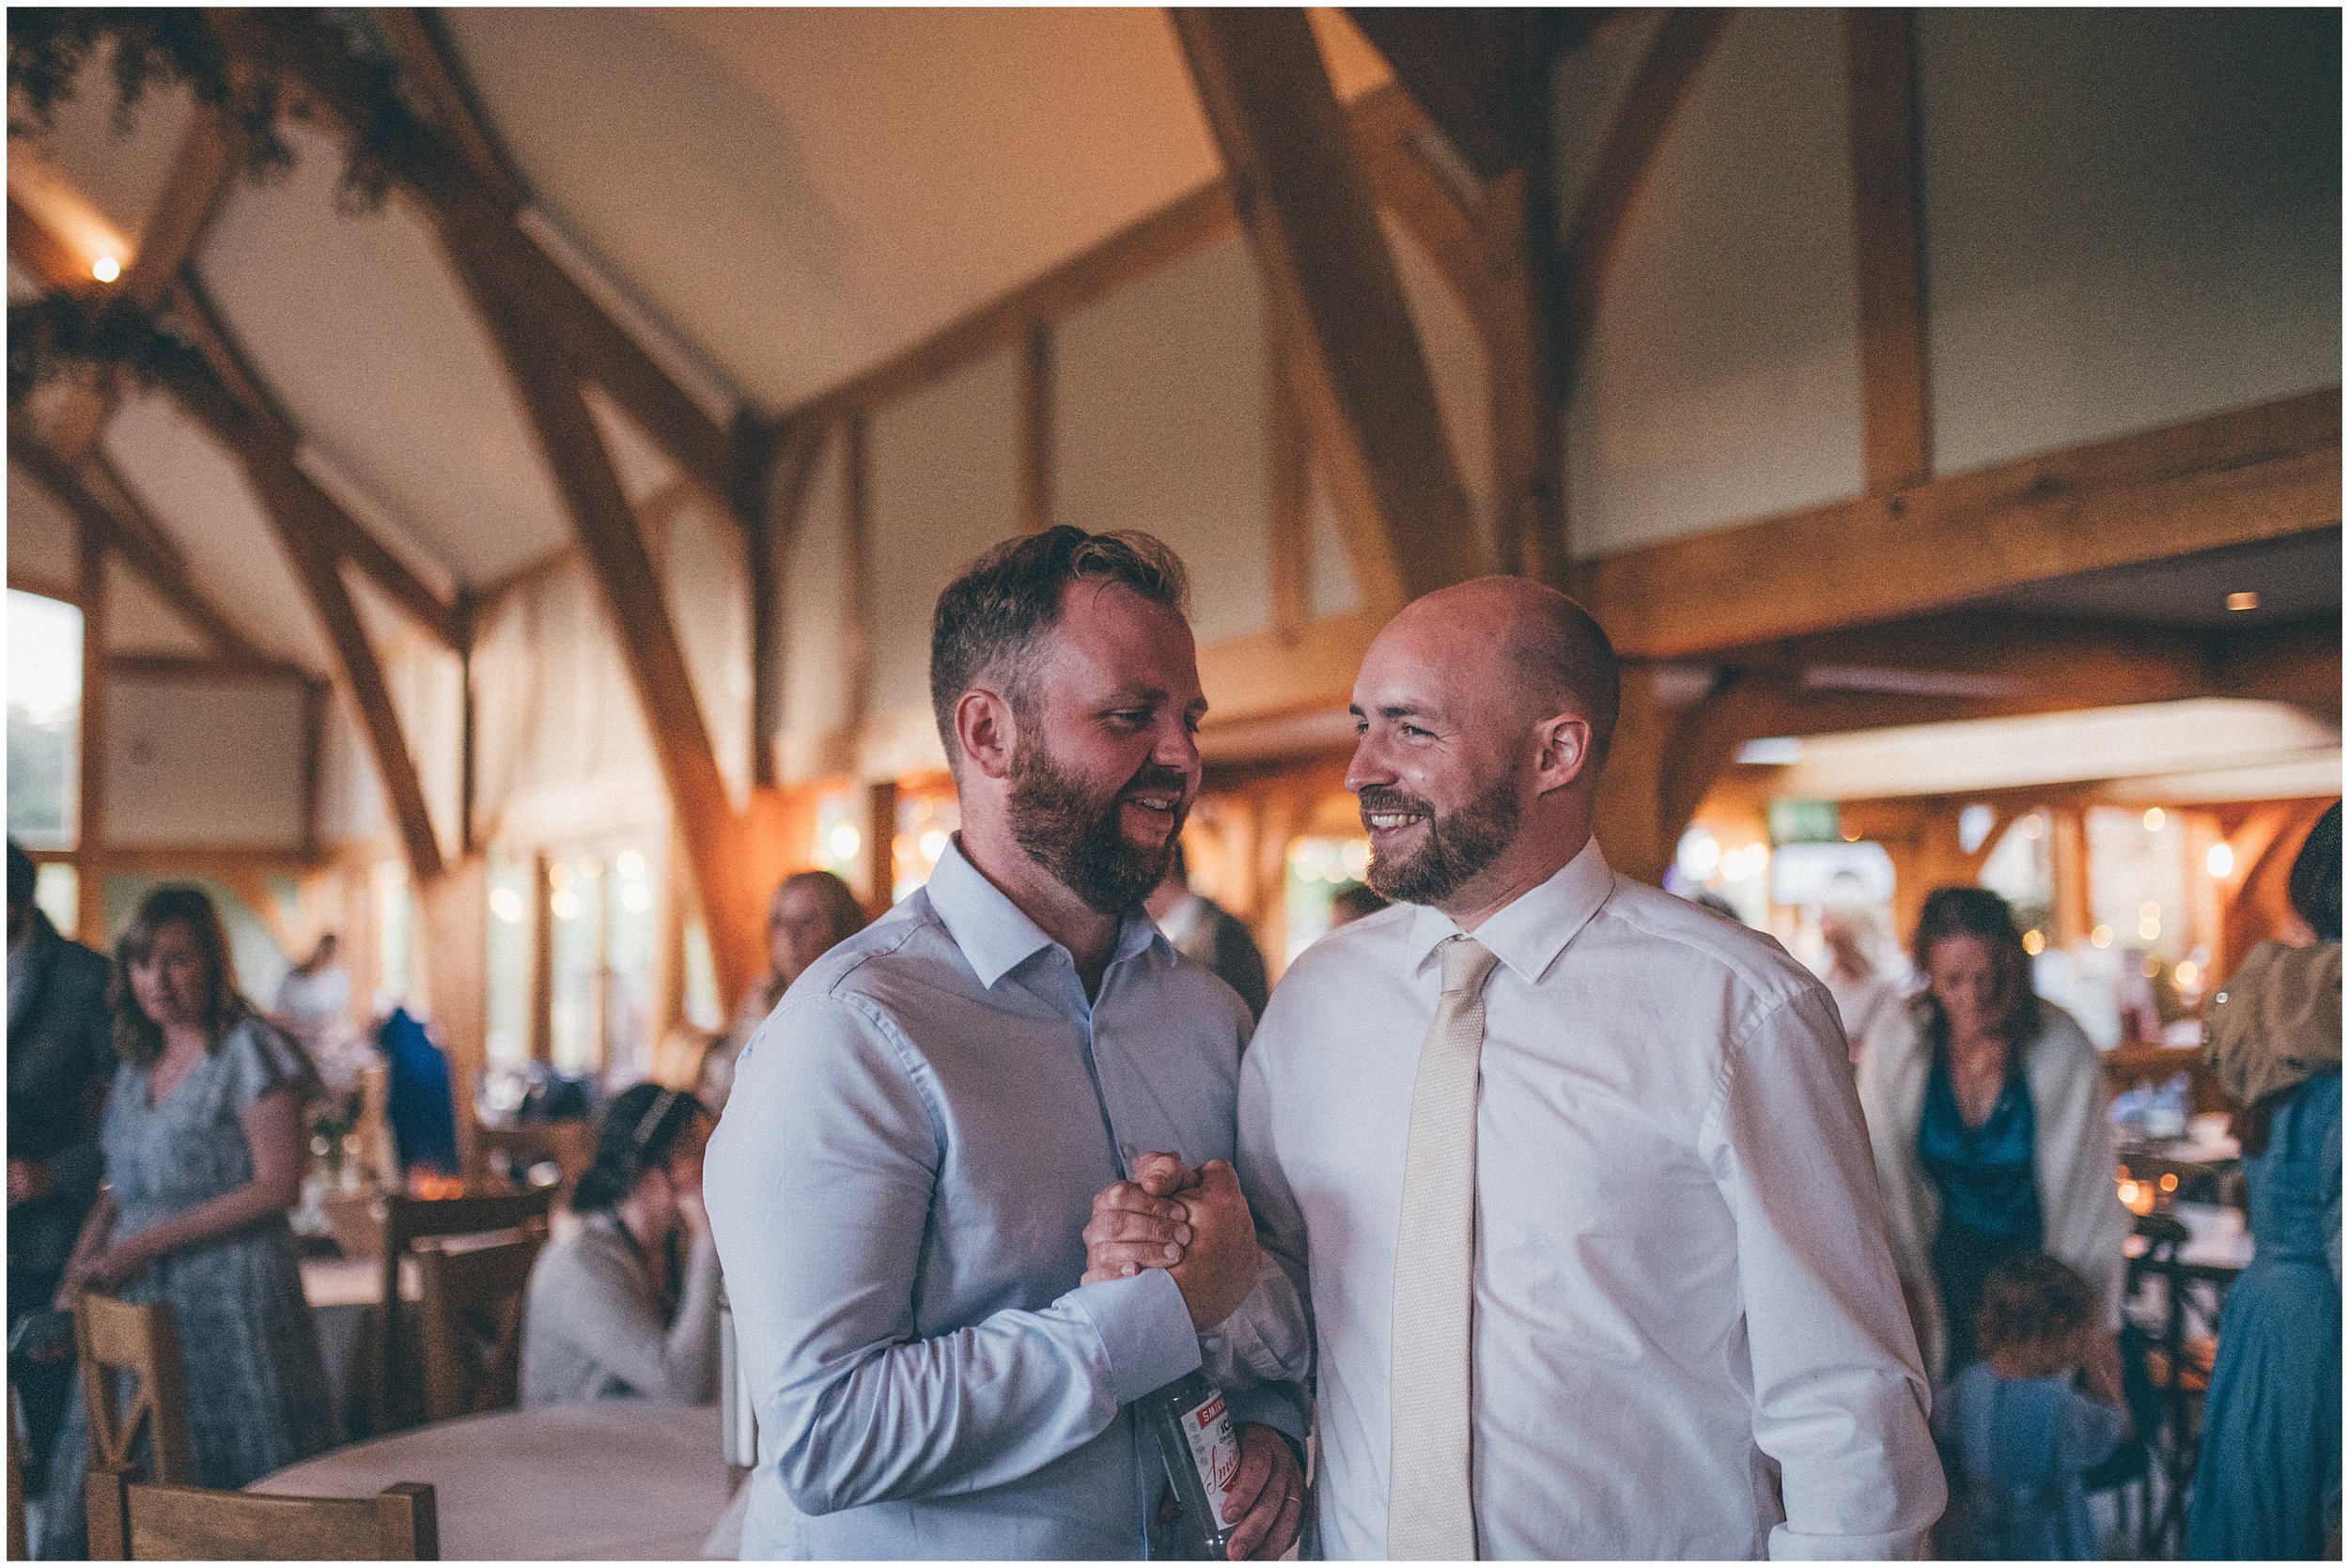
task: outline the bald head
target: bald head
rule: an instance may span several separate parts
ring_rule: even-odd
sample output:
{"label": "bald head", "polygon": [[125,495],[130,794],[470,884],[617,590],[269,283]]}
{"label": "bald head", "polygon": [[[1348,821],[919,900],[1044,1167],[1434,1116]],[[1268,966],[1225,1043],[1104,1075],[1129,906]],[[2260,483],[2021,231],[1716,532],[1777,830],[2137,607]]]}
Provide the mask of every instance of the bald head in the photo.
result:
{"label": "bald head", "polygon": [[1621,670],[1610,642],[1598,623],[1568,596],[1521,578],[1489,575],[1432,592],[1406,606],[1380,637],[1399,633],[1414,642],[1439,644],[1451,662],[1476,661],[1480,667],[1456,673],[1503,692],[1518,705],[1528,722],[1570,711],[1590,724],[1593,766],[1604,763],[1620,707]]}

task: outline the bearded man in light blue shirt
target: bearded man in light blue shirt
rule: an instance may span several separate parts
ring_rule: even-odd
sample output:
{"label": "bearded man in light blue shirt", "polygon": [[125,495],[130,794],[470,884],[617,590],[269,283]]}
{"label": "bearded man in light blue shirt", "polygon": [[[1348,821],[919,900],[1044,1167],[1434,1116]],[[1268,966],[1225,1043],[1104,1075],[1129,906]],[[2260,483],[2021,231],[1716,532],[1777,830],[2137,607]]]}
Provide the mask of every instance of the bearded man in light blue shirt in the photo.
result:
{"label": "bearded man in light blue shirt", "polygon": [[[708,1158],[705,1188],[760,1433],[742,1540],[745,1558],[1140,1558],[1162,1518],[1167,1479],[1153,1432],[1127,1407],[1139,1397],[1202,1367],[1226,1392],[1241,1448],[1232,1556],[1276,1556],[1294,1539],[1302,1507],[1304,1323],[1293,1288],[1257,1243],[1233,1172],[1236,1082],[1250,1016],[1227,986],[1178,955],[1143,913],[1201,782],[1195,730],[1204,710],[1178,559],[1150,536],[1058,528],[997,547],[941,596],[931,640],[933,704],[960,796],[961,828],[926,887],[806,970],[750,1043]],[[1203,1169],[1161,1264],[1081,1281],[1093,1202],[1154,1149]]]}

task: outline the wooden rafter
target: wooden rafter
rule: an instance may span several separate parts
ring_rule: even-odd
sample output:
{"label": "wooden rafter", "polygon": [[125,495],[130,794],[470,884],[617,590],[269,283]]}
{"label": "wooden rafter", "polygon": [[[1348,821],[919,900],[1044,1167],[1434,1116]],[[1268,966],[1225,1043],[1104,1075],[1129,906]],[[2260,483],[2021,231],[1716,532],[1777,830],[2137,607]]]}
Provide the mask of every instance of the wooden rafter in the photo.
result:
{"label": "wooden rafter", "polygon": [[413,879],[421,887],[436,880],[445,861],[430,819],[416,762],[409,748],[379,661],[341,575],[339,560],[322,532],[319,514],[291,464],[271,461],[246,445],[238,449],[263,508],[328,636],[344,686],[357,709]]}
{"label": "wooden rafter", "polygon": [[1347,114],[1354,148],[1379,203],[1394,214],[1427,254],[1490,352],[1505,327],[1495,298],[1501,258],[1495,255],[1497,239],[1488,226],[1490,198],[1484,182],[1463,165],[1446,174],[1446,152],[1423,109],[1400,86],[1391,84],[1362,95],[1348,106]]}
{"label": "wooden rafter", "polygon": [[[2035,582],[2340,525],[2341,515],[2341,391],[2334,387],[1944,477],[1895,496],[1855,499],[1610,555],[1578,571],[1578,591],[1628,657],[1674,658],[1847,625],[1915,615]],[[1826,570],[1835,562],[1866,562],[1865,571]]]}
{"label": "wooden rafter", "polygon": [[1661,765],[1656,851],[1660,860],[1668,861],[1707,792],[1747,742],[1773,733],[1781,710],[1799,683],[1789,673],[1774,671],[1727,672],[1715,689],[1679,718]]}
{"label": "wooden rafter", "polygon": [[1355,575],[1369,604],[1391,606],[1489,567],[1442,424],[1432,379],[1344,118],[1303,12],[1283,8],[1235,10],[1184,8],[1170,11],[1200,99],[1234,181],[1237,202],[1265,282],[1269,312],[1287,343],[1298,387],[1346,532]]}
{"label": "wooden rafter", "polygon": [[1535,128],[1529,123],[1536,111],[1525,90],[1532,78],[1546,73],[1552,50],[1563,40],[1553,21],[1528,8],[1349,8],[1347,13],[1367,39],[1385,55],[1398,78],[1476,175],[1488,179],[1525,163]]}
{"label": "wooden rafter", "polygon": [[1892,8],[1846,12],[1864,461],[1868,493],[1885,493],[1924,482],[1931,471],[1922,266],[1922,224],[1913,11]]}
{"label": "wooden rafter", "polygon": [[[418,120],[400,143],[393,175],[440,228],[452,254],[461,255],[502,295],[524,299],[551,334],[543,349],[563,354],[576,374],[593,380],[729,514],[738,487],[734,432],[728,420],[714,417],[518,223],[518,194],[493,192],[454,136],[438,126]],[[228,47],[249,57],[271,58],[291,71],[331,120],[348,133],[366,99],[359,85],[359,67],[331,29],[315,19],[288,12],[214,12],[213,24]],[[461,82],[454,62],[443,56],[443,70]]]}
{"label": "wooden rafter", "polygon": [[501,143],[491,133],[470,84],[458,68],[445,34],[435,17],[417,8],[370,8],[369,13],[381,37],[428,106],[439,125],[451,138],[489,194],[502,204],[519,210],[527,200],[526,188]]}
{"label": "wooden rafter", "polygon": [[79,474],[26,440],[11,438],[8,455],[72,513],[83,529],[105,538],[130,567],[223,654],[239,664],[257,668],[272,662],[197,591],[184,566],[149,519],[127,517],[102,502]]}
{"label": "wooden rafter", "polygon": [[762,894],[754,882],[744,827],[729,798],[708,726],[645,535],[596,427],[576,370],[553,350],[550,323],[528,303],[507,293],[476,256],[452,250],[451,257],[505,365],[570,517],[646,719],[704,907],[714,965],[723,992],[737,995],[762,970],[764,955],[758,936]]}
{"label": "wooden rafter", "polygon": [[1556,358],[1562,392],[1569,389],[1595,324],[1598,305],[1630,216],[1676,111],[1733,12],[1721,8],[1667,10],[1647,53],[1625,92],[1620,112],[1601,146],[1592,181],[1574,218],[1565,244],[1560,307],[1555,324]]}

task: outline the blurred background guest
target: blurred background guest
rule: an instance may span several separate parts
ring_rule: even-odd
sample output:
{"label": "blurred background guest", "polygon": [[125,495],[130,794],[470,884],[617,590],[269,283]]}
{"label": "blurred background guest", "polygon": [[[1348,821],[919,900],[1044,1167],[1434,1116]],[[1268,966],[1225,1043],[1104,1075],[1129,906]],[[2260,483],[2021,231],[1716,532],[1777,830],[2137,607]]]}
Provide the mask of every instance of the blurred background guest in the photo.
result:
{"label": "blurred background guest", "polygon": [[1189,887],[1186,857],[1178,845],[1164,879],[1145,899],[1145,908],[1174,946],[1186,956],[1215,973],[1238,994],[1253,1018],[1260,1017],[1268,999],[1269,986],[1264,959],[1247,924]]}
{"label": "blurred background guest", "polygon": [[[1973,1325],[1981,1358],[1959,1372],[1933,1412],[1951,1483],[1951,1504],[1938,1533],[1939,1555],[1966,1560],[2089,1560],[2100,1556],[2083,1477],[2109,1456],[2129,1427],[2113,1339],[2102,1329],[2095,1292],[2077,1272],[2042,1252],[2011,1255],[1989,1271]],[[2073,1388],[2074,1375],[2085,1372],[2086,1394]]]}
{"label": "blurred background guest", "polygon": [[2186,1556],[2201,1559],[2306,1559],[2340,1556],[2341,1374],[2341,809],[2338,801],[2319,819],[2293,866],[2288,886],[2293,908],[2317,938],[2312,946],[2259,943],[2217,998],[2208,1026],[2209,1054],[2228,1093],[2241,1107],[2233,1125],[2243,1151],[2254,1256],[2226,1297],[2186,1543]]}
{"label": "blurred background guest", "polygon": [[329,931],[319,938],[310,954],[288,971],[277,991],[270,1017],[302,1047],[322,1072],[338,1060],[346,1033],[352,988],[348,971],[336,961],[338,938]]}
{"label": "blurred background guest", "polygon": [[1974,1358],[1972,1326],[1984,1278],[2002,1257],[2043,1250],[2077,1271],[2097,1292],[2101,1328],[2118,1329],[2128,1213],[2119,1202],[2102,1060],[2073,1017],[2033,993],[2028,956],[2007,903],[1983,888],[1944,887],[1925,898],[1915,938],[1914,958],[1928,986],[1908,1006],[1883,1009],[1861,1047],[1857,1080],[1888,1213],[1894,1259],[1928,1370],[1937,1382]]}
{"label": "blurred background guest", "polygon": [[1897,1001],[1898,989],[1893,981],[1882,973],[1875,923],[1863,908],[1829,906],[1821,912],[1819,929],[1828,966],[1825,981],[1836,1003],[1855,1062],[1860,1046],[1880,1013]]}
{"label": "blurred background guest", "polygon": [[1331,900],[1330,928],[1334,929],[1375,913],[1388,907],[1389,901],[1364,883],[1348,883],[1337,891]]}
{"label": "blurred background guest", "polygon": [[98,1130],[101,1107],[116,1068],[106,1001],[108,966],[103,955],[62,937],[34,901],[38,868],[12,838],[8,843],[8,1295],[10,1366],[36,1474],[50,1459],[72,1389],[70,1327],[47,1315],[78,1234],[97,1195],[101,1167]]}
{"label": "blurred background guest", "polygon": [[716,1398],[719,1265],[702,1196],[703,1159],[713,1120],[693,1094],[646,1082],[615,1096],[604,1112],[592,1162],[575,1187],[570,1204],[585,1222],[541,1252],[530,1278],[523,1330],[521,1395],[524,1405],[630,1396],[675,1404],[705,1404]]}
{"label": "blurred background guest", "polygon": [[451,1075],[446,1053],[430,1037],[427,1026],[397,1005],[378,1024],[374,1039],[389,1071],[385,1110],[398,1164],[404,1176],[424,1172],[454,1178],[459,1170]]}
{"label": "blurred background guest", "polygon": [[851,889],[838,877],[826,871],[805,871],[787,877],[777,887],[769,906],[767,934],[770,972],[750,986],[741,999],[726,1040],[709,1057],[703,1069],[701,1094],[713,1115],[723,1109],[742,1050],[790,986],[807,967],[833,946],[865,927],[866,916]]}
{"label": "blurred background guest", "polygon": [[[163,885],[143,899],[117,943],[110,1001],[118,1067],[101,1127],[106,1190],[90,1211],[54,1299],[67,1309],[86,1287],[134,1303],[168,1302],[182,1348],[195,1482],[211,1488],[237,1488],[331,1445],[333,1436],[327,1381],[286,1214],[299,1199],[305,1143],[301,1115],[310,1085],[307,1063],[290,1039],[255,1012],[235,986],[226,934],[210,898],[192,885]],[[86,1412],[78,1401],[70,1406],[49,1483],[39,1555],[48,1558],[86,1555],[83,1480],[87,1458]]]}

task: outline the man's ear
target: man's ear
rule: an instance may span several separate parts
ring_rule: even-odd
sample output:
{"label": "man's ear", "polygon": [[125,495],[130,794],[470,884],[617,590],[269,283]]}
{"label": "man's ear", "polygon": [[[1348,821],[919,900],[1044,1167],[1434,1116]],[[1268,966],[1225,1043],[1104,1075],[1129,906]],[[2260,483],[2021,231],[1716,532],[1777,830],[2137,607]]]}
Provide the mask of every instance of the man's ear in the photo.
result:
{"label": "man's ear", "polygon": [[1010,704],[1000,692],[975,687],[964,692],[955,706],[955,727],[957,741],[963,758],[983,776],[1000,780],[1008,774],[1017,742],[1017,722]]}
{"label": "man's ear", "polygon": [[1537,793],[1544,794],[1569,785],[1583,776],[1589,767],[1592,735],[1589,722],[1574,714],[1562,714],[1538,722],[1534,733],[1539,751],[1535,774]]}

